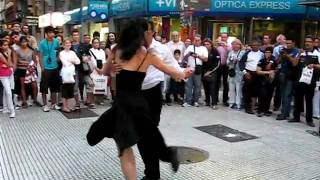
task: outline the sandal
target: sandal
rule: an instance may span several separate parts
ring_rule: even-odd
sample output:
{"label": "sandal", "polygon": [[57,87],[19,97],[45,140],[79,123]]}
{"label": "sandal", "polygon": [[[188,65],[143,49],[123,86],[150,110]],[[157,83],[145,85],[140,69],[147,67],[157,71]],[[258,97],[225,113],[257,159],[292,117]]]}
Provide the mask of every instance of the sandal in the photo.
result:
{"label": "sandal", "polygon": [[90,104],[88,105],[89,109],[96,109],[96,108],[95,104]]}

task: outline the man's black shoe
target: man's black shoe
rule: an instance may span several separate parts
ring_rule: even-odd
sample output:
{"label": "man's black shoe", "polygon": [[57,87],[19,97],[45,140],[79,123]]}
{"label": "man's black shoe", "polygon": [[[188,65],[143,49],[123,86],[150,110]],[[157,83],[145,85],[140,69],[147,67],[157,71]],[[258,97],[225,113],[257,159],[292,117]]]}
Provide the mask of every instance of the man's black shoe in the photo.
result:
{"label": "man's black shoe", "polygon": [[279,114],[276,119],[277,120],[286,120],[286,117],[284,115],[280,114]]}
{"label": "man's black shoe", "polygon": [[292,119],[287,121],[290,123],[296,123],[300,122],[300,120],[296,119]]}
{"label": "man's black shoe", "polygon": [[171,148],[170,152],[171,150],[170,161],[172,170],[176,173],[178,171],[180,163],[178,159],[178,154],[176,149]]}
{"label": "man's black shoe", "polygon": [[259,112],[257,113],[257,117],[263,117],[263,113]]}
{"label": "man's black shoe", "polygon": [[312,122],[307,122],[307,125],[311,127],[315,127],[315,124]]}
{"label": "man's black shoe", "polygon": [[281,108],[278,107],[274,107],[273,111],[277,111]]}
{"label": "man's black shoe", "polygon": [[264,112],[264,115],[267,116],[271,116],[272,114],[272,112],[271,111],[268,111]]}
{"label": "man's black shoe", "polygon": [[229,103],[227,102],[225,102],[224,105],[225,107],[229,107]]}
{"label": "man's black shoe", "polygon": [[149,178],[145,176],[140,180],[161,180],[159,179],[155,179]]}
{"label": "man's black shoe", "polygon": [[251,110],[246,110],[245,112],[249,114],[253,114],[255,113]]}

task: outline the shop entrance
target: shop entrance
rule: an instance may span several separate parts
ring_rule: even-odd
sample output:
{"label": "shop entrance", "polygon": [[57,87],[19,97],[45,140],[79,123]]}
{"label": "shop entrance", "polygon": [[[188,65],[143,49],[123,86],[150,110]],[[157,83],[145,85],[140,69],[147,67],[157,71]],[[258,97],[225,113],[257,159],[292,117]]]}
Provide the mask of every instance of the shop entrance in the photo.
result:
{"label": "shop entrance", "polygon": [[239,40],[243,41],[244,35],[244,23],[228,23],[218,22],[214,22],[213,25],[213,35],[212,33],[213,40],[219,40],[220,33],[226,33],[229,35],[228,44],[231,44],[234,39],[241,39]]}

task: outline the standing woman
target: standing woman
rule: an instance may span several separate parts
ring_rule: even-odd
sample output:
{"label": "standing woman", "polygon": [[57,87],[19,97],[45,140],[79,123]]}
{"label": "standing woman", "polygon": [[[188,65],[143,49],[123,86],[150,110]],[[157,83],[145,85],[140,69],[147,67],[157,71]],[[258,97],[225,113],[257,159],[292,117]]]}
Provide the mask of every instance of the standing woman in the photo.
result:
{"label": "standing woman", "polygon": [[203,62],[203,75],[202,79],[205,93],[205,99],[206,105],[212,107],[214,110],[217,109],[217,101],[219,101],[215,98],[218,97],[216,93],[218,92],[217,89],[218,73],[217,71],[220,65],[220,55],[216,48],[214,47],[213,46],[212,41],[208,39],[204,39],[203,45],[207,48],[209,53],[208,56],[208,60],[207,62]]}
{"label": "standing woman", "polygon": [[[103,75],[102,68],[103,70],[103,66],[106,62],[106,54],[104,50],[100,48],[100,41],[98,38],[94,38],[92,41],[92,47],[89,51],[91,55],[91,59],[93,63],[93,70],[92,75]],[[96,96],[96,101],[99,101],[99,103],[103,103],[103,99],[100,95]],[[94,104],[92,102],[91,104],[86,104],[90,107],[88,108],[95,108]]]}
{"label": "standing woman", "polygon": [[[22,99],[22,107],[26,108],[27,107],[28,107],[27,103],[27,99],[25,81],[26,74],[28,66],[33,65],[31,66],[37,67],[37,62],[34,53],[34,51],[29,47],[27,38],[25,36],[21,36],[23,37],[20,37],[20,46],[21,47],[16,50],[17,58],[17,64],[16,75],[18,79],[19,77],[20,87],[20,95]],[[32,97],[35,104],[39,104],[37,102],[37,98],[38,90],[37,83],[36,81],[32,81]]]}
{"label": "standing woman", "polygon": [[229,53],[227,59],[227,64],[229,68],[228,74],[229,78],[228,77],[229,83],[229,107],[233,109],[237,109],[240,110],[241,106],[242,93],[242,89],[243,83],[242,84],[243,78],[243,72],[241,72],[239,66],[239,62],[246,50],[242,50],[243,46],[240,40],[238,39],[237,39],[232,42],[232,49]]}
{"label": "standing woman", "polygon": [[[108,55],[112,52],[111,51],[116,45],[117,41],[116,37],[117,38],[115,33],[111,32],[108,35],[108,37],[106,45],[106,54],[108,59]],[[108,86],[110,87],[110,91],[112,98],[113,101],[115,94],[114,89],[114,85],[113,87],[112,83],[116,83],[111,81],[115,81],[115,77],[114,74],[110,74],[108,80]]]}
{"label": "standing woman", "polygon": [[9,48],[9,42],[2,40],[0,40],[0,81],[4,89],[3,94],[3,107],[7,107],[10,114],[10,118],[15,118],[15,112],[12,97],[12,93],[11,89],[12,89],[10,81],[13,71],[13,67],[14,63],[13,62],[9,60],[8,56],[3,52],[3,49],[8,48]]}
{"label": "standing woman", "polygon": [[64,50],[62,50],[59,54],[59,58],[62,64],[62,68],[60,73],[62,78],[62,91],[63,111],[68,113],[71,112],[68,104],[68,100],[72,98],[74,98],[75,72],[75,66],[76,64],[80,64],[80,60],[76,54],[75,52],[70,50],[72,41],[68,39],[64,41]]}

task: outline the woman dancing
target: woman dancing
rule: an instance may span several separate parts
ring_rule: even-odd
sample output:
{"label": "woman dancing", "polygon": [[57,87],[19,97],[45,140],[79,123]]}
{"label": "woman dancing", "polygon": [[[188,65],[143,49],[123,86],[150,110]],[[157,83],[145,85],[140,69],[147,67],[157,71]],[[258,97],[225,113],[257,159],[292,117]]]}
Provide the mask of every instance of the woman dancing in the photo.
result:
{"label": "woman dancing", "polygon": [[[184,78],[184,73],[178,71],[164,64],[158,57],[147,51],[143,45],[148,46],[149,38],[152,38],[153,31],[145,19],[136,19],[130,21],[122,31],[117,45],[109,56],[108,61],[114,61],[119,64],[122,68],[116,76],[116,95],[115,100],[111,108],[101,115],[99,119],[91,126],[87,136],[88,143],[93,146],[100,142],[104,137],[113,138],[118,146],[121,167],[124,175],[127,180],[137,180],[134,154],[132,148],[138,141],[145,138],[149,140],[163,138],[158,128],[151,124],[151,118],[147,103],[143,96],[141,88],[148,67],[152,65],[158,69],[171,76],[175,79],[180,80]],[[158,151],[166,154],[165,155],[154,152],[155,156],[167,157],[166,161],[171,163],[173,171],[177,172],[179,165],[176,152],[166,146],[165,141],[157,141],[156,149],[166,149],[166,151]],[[153,141],[149,144],[155,144]]]}

